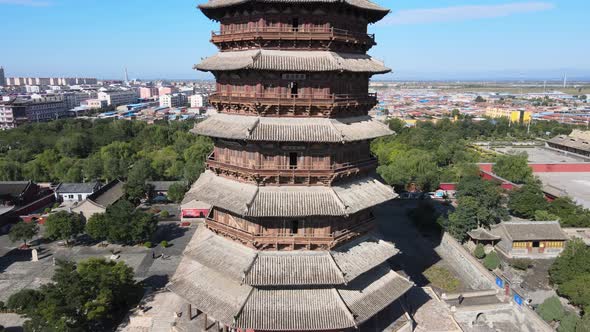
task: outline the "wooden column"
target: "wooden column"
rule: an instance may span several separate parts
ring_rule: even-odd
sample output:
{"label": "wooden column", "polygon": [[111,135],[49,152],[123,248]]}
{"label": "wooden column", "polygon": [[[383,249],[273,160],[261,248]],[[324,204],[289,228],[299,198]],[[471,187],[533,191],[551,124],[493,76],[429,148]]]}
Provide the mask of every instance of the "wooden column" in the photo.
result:
{"label": "wooden column", "polygon": [[208,325],[208,317],[206,313],[204,315],[204,326],[203,331],[207,331]]}

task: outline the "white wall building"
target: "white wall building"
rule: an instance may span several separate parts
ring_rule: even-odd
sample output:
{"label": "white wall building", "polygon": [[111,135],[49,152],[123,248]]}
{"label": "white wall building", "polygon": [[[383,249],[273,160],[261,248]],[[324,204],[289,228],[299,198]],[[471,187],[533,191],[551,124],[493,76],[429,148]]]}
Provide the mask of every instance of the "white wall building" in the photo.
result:
{"label": "white wall building", "polygon": [[190,107],[193,108],[200,108],[205,106],[206,102],[206,98],[202,95],[198,94],[194,94],[189,97],[190,103]]}
{"label": "white wall building", "polygon": [[187,99],[185,95],[181,94],[166,94],[168,95],[163,95],[159,97],[160,108],[161,107],[168,107],[170,108],[186,106],[187,102]]}
{"label": "white wall building", "polygon": [[106,102],[108,106],[117,106],[129,104],[137,102],[137,95],[135,91],[115,90],[109,90],[111,91],[98,92],[98,99]]}

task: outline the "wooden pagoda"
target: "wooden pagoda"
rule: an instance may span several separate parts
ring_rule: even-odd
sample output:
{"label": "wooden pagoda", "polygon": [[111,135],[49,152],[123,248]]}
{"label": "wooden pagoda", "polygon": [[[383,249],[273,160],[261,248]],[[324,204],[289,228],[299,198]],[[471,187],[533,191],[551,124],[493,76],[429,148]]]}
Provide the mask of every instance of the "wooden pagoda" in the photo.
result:
{"label": "wooden pagoda", "polygon": [[218,89],[209,99],[219,113],[196,125],[193,132],[213,138],[215,148],[207,160],[207,169],[186,195],[184,203],[205,202],[212,206],[204,227],[200,227],[188,248],[179,269],[168,287],[222,328],[249,331],[342,331],[355,329],[392,304],[412,287],[412,283],[391,269],[388,262],[397,252],[394,245],[382,240],[374,230],[372,207],[395,198],[394,190],[371,177],[378,165],[370,150],[370,140],[392,134],[387,126],[370,118],[367,112],[378,103],[376,96],[368,92],[369,79],[372,75],[391,71],[384,64],[365,54],[375,43],[374,36],[367,34],[367,25],[383,18],[389,12],[367,0],[211,0],[199,7],[206,16],[220,23],[220,31],[212,33],[211,40],[221,51],[197,65],[196,69],[214,73]]}

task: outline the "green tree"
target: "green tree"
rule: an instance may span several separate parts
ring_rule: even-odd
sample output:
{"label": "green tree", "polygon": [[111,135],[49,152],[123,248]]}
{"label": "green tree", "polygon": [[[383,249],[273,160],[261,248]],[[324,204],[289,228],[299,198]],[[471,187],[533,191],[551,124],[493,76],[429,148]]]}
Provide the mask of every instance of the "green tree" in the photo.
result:
{"label": "green tree", "polygon": [[8,299],[6,306],[9,309],[14,310],[20,313],[26,313],[36,308],[39,302],[43,301],[43,294],[39,291],[31,289],[23,289],[11,295]]}
{"label": "green tree", "polygon": [[149,180],[152,179],[153,171],[150,164],[150,161],[146,159],[141,159],[134,164],[132,168],[129,172],[128,178],[124,186],[124,189],[127,199],[138,204],[141,199],[146,198],[149,191],[149,184],[145,183]]}
{"label": "green tree", "polygon": [[169,187],[168,194],[168,198],[174,202],[179,203],[183,200],[186,193],[188,189],[186,185],[183,183],[177,182],[173,184]]}
{"label": "green tree", "polygon": [[538,181],[532,181],[525,184],[520,188],[510,191],[509,196],[508,207],[511,213],[516,216],[522,218],[531,219],[535,218],[535,213],[538,211],[546,210],[548,206],[548,202],[546,200],[540,184]]}
{"label": "green tree", "polygon": [[59,212],[49,215],[45,224],[45,236],[50,239],[55,240],[63,240],[67,242],[84,231],[84,221],[80,215],[63,211],[59,211]]}
{"label": "green tree", "polygon": [[387,123],[390,129],[396,133],[400,133],[405,127],[406,125],[405,121],[399,118],[392,118],[388,120]]}
{"label": "green tree", "polygon": [[477,96],[475,100],[476,103],[483,103],[487,101],[481,96]]}
{"label": "green tree", "polygon": [[528,165],[528,157],[526,153],[525,154],[513,155],[505,155],[498,157],[494,166],[493,167],[493,172],[497,175],[514,183],[521,184],[531,180],[533,177],[532,173],[532,169]]}
{"label": "green tree", "polygon": [[559,332],[576,332],[576,327],[579,323],[580,319],[575,313],[567,312],[563,318],[561,319],[560,324],[557,330]]}
{"label": "green tree", "polygon": [[549,270],[550,278],[552,283],[559,286],[569,281],[574,279],[578,276],[590,273],[590,250],[581,239],[574,239],[567,242],[565,249],[559,257],[554,261]]}
{"label": "green tree", "polygon": [[109,229],[111,225],[105,213],[98,213],[90,217],[85,226],[85,232],[93,239],[97,241],[105,241],[109,236]]}
{"label": "green tree", "polygon": [[535,211],[534,218],[534,220],[539,221],[552,221],[559,220],[559,217],[548,212],[549,211],[543,210],[537,210],[539,211]]}
{"label": "green tree", "polygon": [[76,264],[69,262],[59,262],[51,283],[41,287],[40,291],[43,296],[42,300],[36,304],[35,308],[26,312],[26,317],[30,319],[24,324],[25,331],[98,331],[108,331],[116,327],[118,321],[141,297],[143,290],[133,279],[133,270],[122,262],[117,263],[101,259],[93,258]]}
{"label": "green tree", "polygon": [[478,227],[478,214],[480,213],[481,207],[476,199],[472,197],[463,197],[460,201],[455,211],[449,214],[447,230],[453,237],[459,241],[465,241],[467,238],[467,232],[472,230]]}
{"label": "green tree", "polygon": [[27,223],[22,221],[12,226],[9,233],[9,239],[13,242],[19,241],[23,241],[25,246],[27,244],[27,240],[31,239],[38,233],[39,229],[37,224],[33,222]]}
{"label": "green tree", "polygon": [[563,227],[590,227],[590,211],[576,204],[571,198],[567,197],[561,197],[556,199],[550,203],[548,208],[548,212],[559,217],[560,223]]}
{"label": "green tree", "polygon": [[498,255],[495,251],[491,251],[484,259],[483,264],[488,270],[492,271],[498,268],[499,267],[501,262]]}
{"label": "green tree", "polygon": [[576,326],[576,332],[590,332],[590,314],[586,313],[578,323]]}
{"label": "green tree", "polygon": [[483,259],[486,256],[485,251],[483,244],[478,244],[475,249],[474,252],[474,256],[479,259]]}
{"label": "green tree", "polygon": [[547,299],[537,308],[537,312],[545,321],[549,322],[556,321],[560,321],[565,315],[565,311],[558,297],[554,296]]}
{"label": "green tree", "polygon": [[585,273],[574,276],[575,277],[558,286],[558,292],[562,295],[569,299],[573,304],[578,306],[584,308],[590,309],[590,290],[587,286],[590,282],[590,273]]}

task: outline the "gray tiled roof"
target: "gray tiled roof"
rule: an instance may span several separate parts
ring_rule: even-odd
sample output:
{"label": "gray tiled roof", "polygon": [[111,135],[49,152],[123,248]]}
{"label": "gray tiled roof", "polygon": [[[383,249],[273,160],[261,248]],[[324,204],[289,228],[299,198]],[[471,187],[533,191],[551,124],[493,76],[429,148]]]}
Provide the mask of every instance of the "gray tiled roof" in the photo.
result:
{"label": "gray tiled roof", "polygon": [[256,251],[215,234],[204,227],[200,227],[195,236],[198,240],[197,244],[186,251],[185,256],[189,259],[225,275],[235,281],[254,286],[326,285],[342,285],[355,279],[385,262],[399,252],[394,245],[381,239],[378,234],[368,234],[330,251],[296,251],[282,252]]}
{"label": "gray tiled roof", "polygon": [[555,221],[511,221],[507,222],[503,222],[497,225],[492,226],[491,233],[499,236],[511,242],[514,241],[523,241],[562,240],[564,241],[568,239],[567,235],[562,230],[559,222]]}
{"label": "gray tiled roof", "polygon": [[118,180],[114,180],[101,188],[101,189],[90,195],[87,199],[105,208],[113,204],[123,197],[124,193],[124,182]]}
{"label": "gray tiled roof", "polygon": [[394,134],[388,126],[368,116],[336,119],[324,118],[275,118],[220,114],[216,114],[203,121],[196,124],[192,132],[201,135],[220,138],[253,141],[304,142],[315,142],[336,143],[368,140]]}
{"label": "gray tiled roof", "polygon": [[[218,272],[186,257],[181,262],[177,272],[167,288],[192,304],[200,310],[205,312],[212,318],[230,326],[258,330],[282,330],[299,331],[322,330],[332,328],[343,329],[355,327],[367,320],[398,299],[413,286],[411,282],[388,268],[387,264],[382,264],[372,273],[365,274],[346,285],[336,286],[320,286],[308,285],[273,287],[253,287],[230,278],[227,274]],[[292,252],[292,256],[302,253]]]}
{"label": "gray tiled roof", "polygon": [[327,51],[299,51],[263,50],[249,50],[243,51],[221,52],[205,59],[194,68],[203,71],[231,71],[248,69],[272,71],[311,72],[338,72],[342,71],[379,74],[390,72],[392,70],[385,66],[383,62],[376,60],[365,54],[357,54],[339,53]]}
{"label": "gray tiled roof", "polygon": [[4,196],[7,195],[11,196],[16,197],[20,196],[31,184],[31,182],[29,181],[1,181],[0,184],[0,195]]}
{"label": "gray tiled roof", "polygon": [[253,217],[289,217],[312,216],[342,216],[349,215],[380,204],[393,199],[397,197],[393,189],[370,177],[358,179],[350,182],[329,187],[289,186],[274,187],[270,186],[259,187],[253,184],[246,184],[218,176],[210,171],[205,171],[185,196],[183,204],[196,200],[227,210],[242,216]]}
{"label": "gray tiled roof", "polygon": [[468,232],[467,233],[472,239],[477,240],[489,241],[494,240],[499,240],[500,236],[495,235],[491,233],[487,230],[482,228],[479,228]]}
{"label": "gray tiled roof", "polygon": [[370,20],[371,22],[375,22],[381,19],[390,12],[389,10],[378,5],[368,0],[211,0],[198,6],[207,15],[211,18],[217,18],[210,11],[219,9],[231,6],[235,6],[252,2],[265,3],[271,3],[282,4],[286,3],[291,4],[338,4],[343,3],[356,8],[372,13]]}
{"label": "gray tiled roof", "polygon": [[58,194],[65,193],[93,193],[95,188],[99,186],[99,182],[89,182],[85,183],[62,183],[57,187],[56,191]]}
{"label": "gray tiled roof", "polygon": [[562,135],[553,138],[548,141],[548,143],[553,144],[559,145],[579,150],[587,152],[590,152],[590,140],[585,139],[582,137],[575,137]]}

